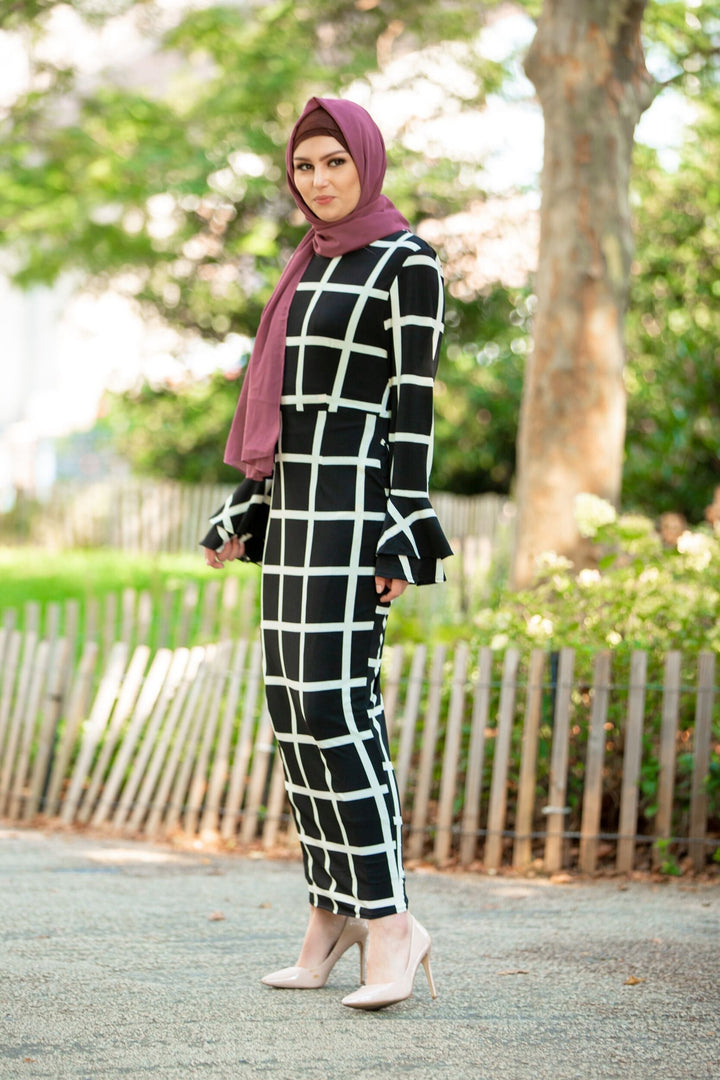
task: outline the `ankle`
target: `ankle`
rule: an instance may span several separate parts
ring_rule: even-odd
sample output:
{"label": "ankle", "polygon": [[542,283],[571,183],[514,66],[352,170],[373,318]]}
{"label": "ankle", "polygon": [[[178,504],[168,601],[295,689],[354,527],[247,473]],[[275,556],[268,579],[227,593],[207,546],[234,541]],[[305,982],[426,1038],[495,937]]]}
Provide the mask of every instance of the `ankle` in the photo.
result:
{"label": "ankle", "polygon": [[313,967],[323,962],[333,947],[342,932],[346,921],[346,917],[311,905],[306,931],[297,965],[304,967]]}
{"label": "ankle", "polygon": [[374,920],[369,920],[369,929],[371,936],[381,937],[389,941],[401,942],[409,937],[411,929],[411,919],[409,913],[406,911]]}

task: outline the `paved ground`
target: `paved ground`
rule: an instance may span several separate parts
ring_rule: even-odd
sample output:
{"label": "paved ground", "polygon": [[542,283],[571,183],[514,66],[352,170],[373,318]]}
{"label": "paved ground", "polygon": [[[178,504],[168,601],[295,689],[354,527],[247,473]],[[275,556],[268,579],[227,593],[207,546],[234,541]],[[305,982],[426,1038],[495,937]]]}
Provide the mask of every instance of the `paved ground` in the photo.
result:
{"label": "paved ground", "polygon": [[356,952],[343,958],[324,989],[310,992],[270,991],[257,981],[264,971],[293,961],[304,924],[305,889],[299,864],[175,851],[152,845],[32,831],[0,830],[0,1080],[46,1078],[86,1080],[267,1077],[276,1080],[443,1080],[667,1080],[720,1078],[720,886],[672,882],[659,885],[611,881],[558,885],[539,880],[426,873],[408,875],[413,909],[434,935],[433,965],[440,998],[432,1003],[421,969],[411,1000],[373,1015],[342,1008],[339,998],[357,984]]}

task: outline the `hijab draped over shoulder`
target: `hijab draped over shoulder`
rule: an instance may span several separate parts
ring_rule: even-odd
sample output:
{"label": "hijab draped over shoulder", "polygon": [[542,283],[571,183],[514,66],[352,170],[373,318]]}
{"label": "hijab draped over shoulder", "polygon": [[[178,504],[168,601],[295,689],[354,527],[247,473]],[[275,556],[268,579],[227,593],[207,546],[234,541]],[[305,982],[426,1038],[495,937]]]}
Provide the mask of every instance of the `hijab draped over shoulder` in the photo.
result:
{"label": "hijab draped over shoulder", "polygon": [[[224,460],[244,473],[249,479],[260,480],[272,475],[280,425],[280,411],[288,314],[296,288],[314,254],[331,258],[345,254],[398,231],[409,228],[408,223],[388,198],[381,193],[387,163],[385,147],[381,132],[365,109],[350,101],[312,97],[293,129],[286,152],[287,181],[294,200],[310,224],[310,228],[292,255],[263,311],[226,447]],[[327,223],[312,213],[294,184],[293,155],[295,147],[301,140],[320,133],[333,134],[347,148],[358,172],[361,188],[359,203],[350,214],[337,221]]]}

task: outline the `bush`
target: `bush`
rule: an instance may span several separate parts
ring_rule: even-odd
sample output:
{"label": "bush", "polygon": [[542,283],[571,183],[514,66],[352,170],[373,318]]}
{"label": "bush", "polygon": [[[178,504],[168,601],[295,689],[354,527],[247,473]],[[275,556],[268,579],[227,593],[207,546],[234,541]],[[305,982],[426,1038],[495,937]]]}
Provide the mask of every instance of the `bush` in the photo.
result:
{"label": "bush", "polygon": [[[513,644],[525,652],[530,648],[543,648],[551,654],[551,672],[559,649],[567,646],[575,649],[576,659],[572,705],[573,740],[568,775],[568,804],[571,808],[570,828],[578,824],[592,687],[592,663],[599,650],[610,649],[612,663],[611,692],[607,723],[603,824],[606,829],[616,828],[622,776],[622,759],[632,651],[647,651],[643,763],[640,777],[639,832],[650,832],[657,807],[658,757],[665,655],[673,649],[682,652],[682,663],[676,789],[676,828],[687,835],[693,762],[691,749],[694,721],[697,660],[700,650],[720,650],[720,534],[707,527],[682,531],[673,544],[663,541],[650,519],[637,514],[618,515],[610,504],[587,494],[577,499],[576,514],[581,533],[595,542],[596,568],[576,570],[568,560],[549,552],[540,559],[533,587],[514,593],[498,590],[491,604],[474,617],[475,642],[500,651]],[[720,765],[715,757],[706,782],[710,817],[713,826],[720,821]],[[544,754],[549,756],[552,722],[551,709],[541,730],[540,765],[542,773]],[[714,721],[713,746],[720,742],[720,727]],[[555,683],[550,677],[550,700]]]}
{"label": "bush", "polygon": [[582,534],[595,542],[596,568],[576,571],[569,560],[548,552],[540,559],[535,580],[530,588],[514,593],[497,593],[491,605],[477,614],[474,620],[478,639],[498,650],[509,642],[556,649],[569,645],[581,651],[609,648],[619,651],[644,649],[656,660],[674,648],[695,656],[702,649],[720,650],[720,535],[706,527],[683,531],[673,546],[663,541],[649,518],[634,514],[617,515],[612,505],[587,494],[577,499],[576,514]]}

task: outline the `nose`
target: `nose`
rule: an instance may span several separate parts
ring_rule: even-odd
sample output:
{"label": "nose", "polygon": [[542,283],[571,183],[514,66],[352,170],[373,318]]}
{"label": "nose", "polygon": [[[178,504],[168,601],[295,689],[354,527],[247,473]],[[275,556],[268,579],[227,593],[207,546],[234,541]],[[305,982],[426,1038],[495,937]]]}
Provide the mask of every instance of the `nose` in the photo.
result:
{"label": "nose", "polygon": [[328,185],[329,179],[327,168],[322,164],[316,166],[314,173],[314,186],[317,188],[323,188]]}

